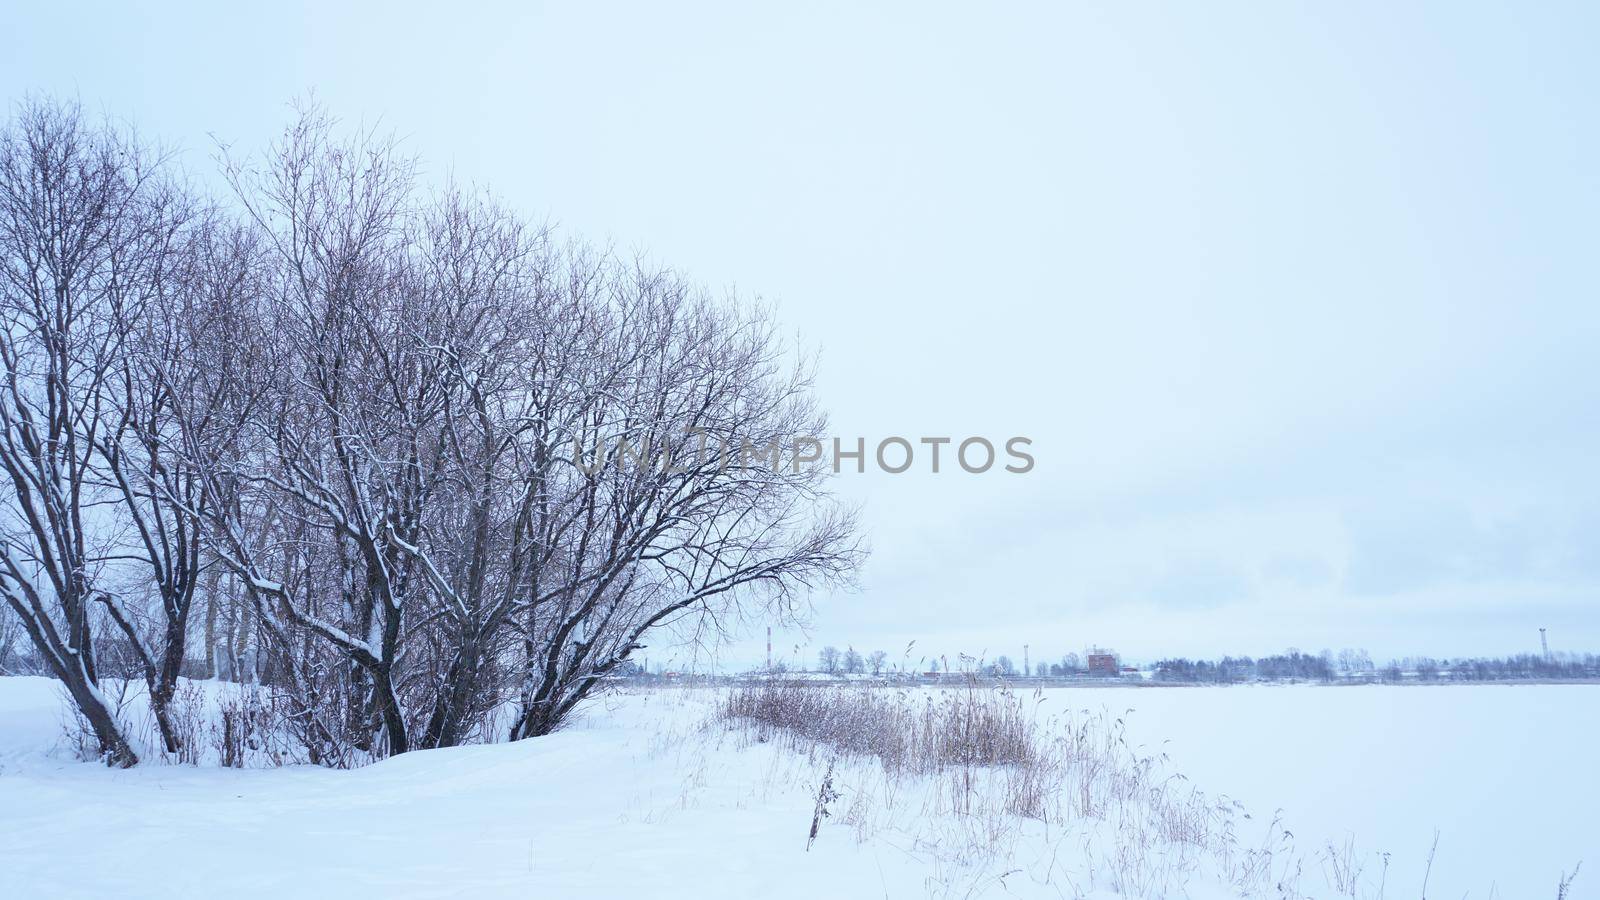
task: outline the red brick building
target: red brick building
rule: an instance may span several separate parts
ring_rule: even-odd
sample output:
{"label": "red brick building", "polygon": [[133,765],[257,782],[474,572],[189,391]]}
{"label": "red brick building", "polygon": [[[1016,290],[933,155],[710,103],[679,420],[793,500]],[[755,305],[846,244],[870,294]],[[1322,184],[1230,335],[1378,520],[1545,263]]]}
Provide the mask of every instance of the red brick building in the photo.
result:
{"label": "red brick building", "polygon": [[1117,656],[1113,651],[1096,648],[1087,652],[1087,669],[1090,675],[1098,675],[1110,677],[1117,677],[1120,672],[1120,664]]}

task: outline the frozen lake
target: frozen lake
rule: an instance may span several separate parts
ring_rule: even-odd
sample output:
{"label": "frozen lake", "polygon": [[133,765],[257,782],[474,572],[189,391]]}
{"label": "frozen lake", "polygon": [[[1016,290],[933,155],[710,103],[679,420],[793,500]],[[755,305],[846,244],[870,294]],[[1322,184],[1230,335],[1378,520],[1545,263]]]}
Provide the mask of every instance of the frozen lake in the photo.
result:
{"label": "frozen lake", "polygon": [[1209,793],[1223,793],[1244,803],[1264,830],[1277,808],[1302,849],[1312,853],[1330,839],[1340,842],[1353,833],[1358,850],[1391,852],[1386,897],[1418,897],[1435,828],[1440,837],[1426,895],[1439,898],[1554,897],[1559,874],[1584,860],[1572,897],[1600,897],[1600,769],[1595,760],[1600,730],[1600,685],[1372,686],[1270,686],[1116,689],[1074,688],[1046,689],[1046,707],[1107,709],[1126,716],[1130,737],[1152,753],[1167,752],[1173,767]]}

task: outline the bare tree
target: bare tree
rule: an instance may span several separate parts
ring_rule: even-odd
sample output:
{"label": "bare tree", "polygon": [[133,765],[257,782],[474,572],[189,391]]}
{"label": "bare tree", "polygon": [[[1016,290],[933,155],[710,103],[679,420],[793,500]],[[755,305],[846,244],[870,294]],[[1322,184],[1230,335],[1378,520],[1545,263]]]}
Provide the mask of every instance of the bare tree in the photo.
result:
{"label": "bare tree", "polygon": [[798,588],[844,579],[860,554],[853,515],[825,492],[825,467],[746,453],[746,447],[782,447],[801,435],[821,434],[824,423],[811,398],[809,366],[791,361],[763,311],[711,300],[672,273],[634,267],[615,280],[610,311],[615,343],[601,355],[622,363],[601,366],[608,378],[620,371],[617,386],[589,402],[558,470],[570,492],[565,508],[579,527],[565,529],[564,540],[552,544],[557,579],[546,590],[529,593],[519,618],[536,649],[524,673],[515,738],[548,733],[651,632],[670,628],[689,641],[719,641],[757,611],[764,620],[792,617],[800,611]]}
{"label": "bare tree", "polygon": [[337,764],[488,737],[496,708],[513,701],[512,739],[548,733],[657,635],[697,646],[719,642],[750,621],[801,617],[808,589],[846,581],[861,554],[853,514],[828,492],[829,469],[793,449],[826,425],[811,393],[812,363],[779,338],[768,312],[734,298],[714,298],[678,274],[573,243],[560,246],[488,197],[451,186],[424,198],[395,142],[369,132],[344,139],[326,114],[308,107],[259,161],[220,153],[239,212],[204,203],[127,139],[82,127],[74,108],[26,105],[4,138],[4,271],[0,459],[7,477],[0,559],[0,592],[52,671],[66,683],[110,761],[136,761],[99,689],[94,635],[112,628],[130,677],[143,677],[166,750],[182,749],[170,709],[195,628],[203,632],[205,671],[271,681],[311,762]]}
{"label": "bare tree", "polygon": [[840,670],[840,653],[837,648],[830,645],[823,647],[819,653],[819,666],[822,672],[829,674],[837,674]]}
{"label": "bare tree", "polygon": [[429,690],[418,702],[429,709],[419,742],[425,747],[454,746],[498,704],[496,666],[508,651],[507,624],[517,605],[530,546],[526,505],[538,502],[519,481],[519,456],[529,433],[558,427],[565,387],[560,378],[561,367],[574,365],[573,337],[581,320],[564,317],[572,308],[558,298],[550,283],[554,266],[542,230],[529,228],[485,198],[471,198],[452,188],[425,213],[421,256],[430,290],[456,321],[477,324],[459,329],[444,346],[453,386],[442,420],[448,492],[436,502],[424,540],[413,543],[394,537],[395,546],[422,565],[436,601],[426,627]]}
{"label": "bare tree", "polygon": [[[443,450],[439,417],[446,404],[449,366],[439,331],[449,326],[429,303],[406,254],[411,222],[412,161],[399,155],[392,141],[365,137],[341,142],[332,133],[333,121],[310,108],[290,127],[260,171],[231,163],[227,174],[268,247],[272,332],[280,344],[275,359],[277,383],[270,402],[258,407],[255,423],[268,454],[233,474],[281,517],[245,519],[238,510],[212,505],[230,518],[221,529],[236,536],[222,548],[222,557],[238,572],[277,632],[284,632],[278,617],[339,649],[346,659],[349,726],[362,750],[375,749],[367,734],[380,732],[390,753],[405,752],[411,741],[395,684],[404,617],[423,578],[414,559],[396,544],[418,542],[426,506],[439,480]],[[245,529],[283,521],[325,541],[329,551],[304,559],[323,571],[295,594],[288,581],[269,577]]]}
{"label": "bare tree", "polygon": [[860,653],[854,650],[853,646],[847,647],[842,660],[842,667],[845,672],[852,674],[860,674],[864,671],[865,665],[864,661]]}
{"label": "bare tree", "polygon": [[186,451],[185,434],[237,435],[240,373],[251,338],[238,312],[259,290],[254,236],[213,212],[190,212],[182,197],[168,196],[159,208],[161,246],[151,249],[151,264],[142,278],[149,297],[122,319],[125,349],[112,371],[116,416],[98,448],[104,477],[133,536],[127,554],[146,564],[132,576],[156,598],[154,615],[130,606],[116,591],[103,593],[109,612],[130,643],[145,678],[154,715],[168,753],[177,753],[180,741],[168,712],[186,656],[187,640],[205,555],[203,523],[211,498]]}
{"label": "bare tree", "polygon": [[63,682],[111,766],[132,766],[138,760],[99,685],[90,605],[105,592],[99,584],[110,528],[96,506],[107,499],[94,474],[98,447],[115,427],[116,413],[107,388],[125,348],[127,307],[140,291],[139,246],[149,241],[144,216],[149,162],[137,145],[108,128],[90,129],[75,106],[33,101],[22,104],[0,141],[0,373],[0,464],[6,477],[0,555],[0,589],[51,672]]}
{"label": "bare tree", "polygon": [[867,663],[871,673],[875,677],[880,676],[884,670],[887,657],[887,653],[882,650],[876,650],[871,652],[867,658]]}

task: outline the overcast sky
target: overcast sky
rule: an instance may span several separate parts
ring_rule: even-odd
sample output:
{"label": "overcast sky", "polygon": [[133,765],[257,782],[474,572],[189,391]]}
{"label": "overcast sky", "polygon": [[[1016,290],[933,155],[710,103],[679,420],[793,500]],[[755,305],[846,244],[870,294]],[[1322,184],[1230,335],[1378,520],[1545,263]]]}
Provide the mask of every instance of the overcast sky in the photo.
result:
{"label": "overcast sky", "polygon": [[[214,138],[257,147],[288,119],[286,102],[310,89],[347,122],[382,120],[426,160],[429,175],[485,182],[525,212],[774,303],[784,324],[822,354],[820,393],[840,436],[1030,436],[1037,464],[1032,473],[849,475],[839,489],[862,503],[874,554],[855,594],[818,597],[812,630],[779,633],[777,653],[811,660],[824,642],[922,656],[963,652],[1054,658],[1096,642],[1135,658],[1366,646],[1376,655],[1532,652],[1547,625],[1553,649],[1600,650],[1600,62],[1600,6],[1576,3],[863,4],[643,3],[416,5],[275,4],[247,14],[209,1],[163,15],[120,4],[10,4],[0,78],[9,99],[34,90],[74,96],[185,150],[190,167],[206,171]],[[758,660],[759,640],[725,652],[728,664]]]}

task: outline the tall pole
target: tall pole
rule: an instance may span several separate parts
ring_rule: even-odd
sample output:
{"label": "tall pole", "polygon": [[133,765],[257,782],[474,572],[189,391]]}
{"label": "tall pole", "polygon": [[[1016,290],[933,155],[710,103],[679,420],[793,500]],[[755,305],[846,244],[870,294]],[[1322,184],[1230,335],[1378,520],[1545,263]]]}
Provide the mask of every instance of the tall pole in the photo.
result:
{"label": "tall pole", "polygon": [[766,668],[768,672],[772,672],[772,639],[771,628],[770,624],[767,628],[766,657]]}
{"label": "tall pole", "polygon": [[1551,657],[1546,634],[1546,628],[1542,627],[1539,629],[1541,638],[1541,645],[1544,661],[1548,663]]}

